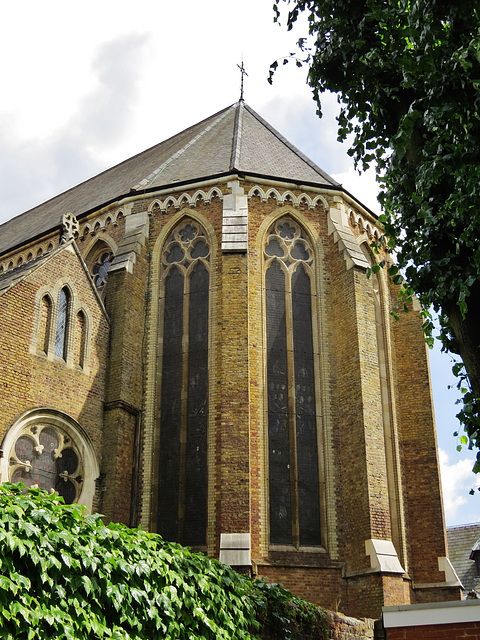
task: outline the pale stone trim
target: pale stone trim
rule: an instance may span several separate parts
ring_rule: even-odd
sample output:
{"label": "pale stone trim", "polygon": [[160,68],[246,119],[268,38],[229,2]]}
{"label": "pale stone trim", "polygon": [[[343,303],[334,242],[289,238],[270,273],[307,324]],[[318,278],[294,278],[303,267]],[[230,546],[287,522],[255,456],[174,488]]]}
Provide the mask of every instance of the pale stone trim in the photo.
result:
{"label": "pale stone trim", "polygon": [[170,194],[163,200],[157,197],[150,202],[148,209],[149,214],[152,215],[157,207],[162,213],[166,212],[169,206],[173,206],[177,210],[183,207],[195,207],[199,201],[203,201],[206,204],[210,204],[212,199],[217,196],[221,201],[224,197],[221,191],[216,185],[207,191],[202,189],[197,189],[193,195],[193,196],[186,192],[181,193],[177,198],[175,195]]}
{"label": "pale stone trim", "polygon": [[404,627],[452,624],[475,622],[480,621],[480,601],[476,600],[464,600],[462,601],[453,601],[383,607],[383,624],[386,629]]}
{"label": "pale stone trim", "polygon": [[464,588],[452,564],[448,557],[442,556],[444,557],[438,557],[438,566],[440,571],[445,573],[445,582],[450,585],[453,584],[460,587],[464,590]]}
{"label": "pale stone trim", "polygon": [[343,256],[347,265],[347,270],[355,266],[366,270],[369,264],[360,248],[360,244],[349,225],[344,203],[340,197],[337,196],[333,198],[335,202],[335,206],[330,207],[328,211],[328,234],[333,236],[334,241],[338,246],[339,251]]}
{"label": "pale stone trim", "polygon": [[399,561],[396,551],[393,544],[390,540],[369,539],[365,541],[365,549],[366,553],[370,558],[371,568],[376,571],[383,572],[404,574],[405,572]]}
{"label": "pale stone trim", "polygon": [[111,250],[114,255],[115,255],[118,249],[118,244],[107,234],[105,234],[100,237],[92,237],[88,244],[83,248],[82,253],[82,258],[87,266],[87,269],[91,267],[90,263],[92,255],[97,253],[97,247],[100,254],[100,248],[104,245]]}
{"label": "pale stone trim", "polygon": [[[118,204],[116,204],[101,209],[93,214],[93,218],[89,217],[89,220],[83,224],[80,228],[78,239],[83,240],[87,235],[95,236],[101,232],[106,233],[110,223],[113,227],[117,227],[121,219],[130,214],[134,204],[126,204],[122,207],[118,207]],[[116,206],[115,210],[111,209]]]}
{"label": "pale stone trim", "polygon": [[220,533],[220,545],[219,562],[233,566],[251,566],[251,544],[250,533]]}
{"label": "pale stone trim", "polygon": [[238,180],[227,183],[231,190],[231,194],[224,195],[223,200],[222,235],[221,251],[231,251],[246,252],[248,247],[248,206],[247,197],[244,193],[244,189],[240,185]]}
{"label": "pale stone trim", "polygon": [[142,248],[145,244],[148,237],[149,229],[149,222],[148,213],[146,211],[130,215],[125,218],[125,235],[119,245],[116,253],[110,267],[109,272],[125,269],[129,273],[133,273],[134,265],[136,261],[136,255],[140,255]]}
{"label": "pale stone trim", "polygon": [[298,209],[301,204],[306,204],[310,210],[314,210],[318,205],[322,205],[325,210],[328,210],[329,206],[327,201],[324,196],[318,195],[313,198],[305,192],[302,192],[296,197],[293,192],[288,189],[281,194],[276,188],[272,187],[265,190],[259,185],[256,185],[251,187],[247,195],[249,200],[255,196],[259,196],[264,204],[270,197],[274,198],[279,206],[284,205],[290,205]]}
{"label": "pale stone trim", "polygon": [[42,255],[46,254],[59,246],[59,237],[56,232],[53,234],[49,234],[43,242],[30,244],[20,253],[13,252],[0,263],[0,274],[6,273],[17,266],[27,263]]}

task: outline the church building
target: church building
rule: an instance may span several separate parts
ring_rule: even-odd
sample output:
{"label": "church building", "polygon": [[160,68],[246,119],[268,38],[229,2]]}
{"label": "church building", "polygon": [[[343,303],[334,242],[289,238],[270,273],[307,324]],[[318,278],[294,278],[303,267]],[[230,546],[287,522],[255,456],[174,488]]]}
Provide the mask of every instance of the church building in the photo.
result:
{"label": "church building", "polygon": [[428,366],[418,307],[394,320],[390,313],[398,292],[383,270],[368,277],[367,267],[386,256],[372,253],[370,244],[383,234],[375,216],[241,100],[205,120],[32,209],[0,226],[0,479],[58,491],[67,503],[77,502],[113,521],[139,526],[286,587],[315,603],[358,617],[379,617],[382,606],[459,599],[461,586],[448,559]]}

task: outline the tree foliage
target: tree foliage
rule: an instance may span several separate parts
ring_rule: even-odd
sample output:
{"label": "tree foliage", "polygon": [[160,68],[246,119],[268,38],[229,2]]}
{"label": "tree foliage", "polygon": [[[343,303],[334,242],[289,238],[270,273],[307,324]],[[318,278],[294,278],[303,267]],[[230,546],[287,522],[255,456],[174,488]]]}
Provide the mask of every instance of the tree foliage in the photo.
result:
{"label": "tree foliage", "polygon": [[252,640],[265,630],[273,630],[278,638],[289,638],[292,629],[316,629],[318,638],[326,637],[323,613],[313,605],[293,596],[280,585],[270,585],[261,580],[252,581],[216,561],[177,545],[164,542],[160,536],[116,524],[104,525],[99,515],[89,515],[83,506],[64,504],[57,494],[50,495],[38,489],[30,489],[24,494],[23,486],[5,484],[0,489],[0,638],[22,640],[53,638],[75,640],[111,639],[115,640],[148,639]]}
{"label": "tree foliage", "polygon": [[[338,121],[339,140],[352,136],[350,154],[362,169],[375,161],[381,189],[382,221],[390,250],[395,252],[399,268],[406,281],[402,293],[407,299],[415,292],[425,309],[433,308],[440,316],[442,344],[445,349],[460,356],[464,363],[454,367],[464,394],[464,406],[459,416],[465,427],[469,447],[480,445],[479,399],[480,394],[480,6],[477,0],[454,2],[447,0],[283,0],[288,4],[287,26],[290,30],[302,13],[308,17],[308,36],[299,40],[299,53],[288,56],[309,66],[308,82],[311,87],[321,116],[321,93],[327,90],[338,93],[341,109]],[[427,338],[431,338],[433,326],[427,312],[425,327]],[[276,21],[281,17],[278,3],[274,8]],[[278,61],[272,64],[271,74],[278,65]],[[478,461],[473,470],[480,470]]]}

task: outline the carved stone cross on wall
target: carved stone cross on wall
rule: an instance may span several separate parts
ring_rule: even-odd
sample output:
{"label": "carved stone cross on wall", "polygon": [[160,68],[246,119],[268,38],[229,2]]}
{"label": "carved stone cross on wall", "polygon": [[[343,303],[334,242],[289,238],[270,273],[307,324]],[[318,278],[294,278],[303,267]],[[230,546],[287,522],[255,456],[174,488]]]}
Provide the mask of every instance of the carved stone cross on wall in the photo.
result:
{"label": "carved stone cross on wall", "polygon": [[71,213],[67,213],[63,215],[62,220],[63,233],[62,234],[62,243],[64,243],[74,239],[75,235],[78,234],[79,228],[79,223],[75,216]]}

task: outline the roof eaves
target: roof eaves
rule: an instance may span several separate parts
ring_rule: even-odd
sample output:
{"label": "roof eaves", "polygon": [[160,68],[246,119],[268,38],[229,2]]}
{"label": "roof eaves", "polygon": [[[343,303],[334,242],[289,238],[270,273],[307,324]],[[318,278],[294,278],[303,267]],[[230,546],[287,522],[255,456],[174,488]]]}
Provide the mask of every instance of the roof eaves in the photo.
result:
{"label": "roof eaves", "polygon": [[4,294],[34,272],[44,264],[53,258],[58,253],[65,249],[68,243],[58,245],[52,250],[32,260],[3,273],[0,276],[0,296]]}
{"label": "roof eaves", "polygon": [[243,126],[243,120],[244,102],[242,98],[237,104],[237,108],[235,116],[234,130],[233,134],[230,167],[231,171],[240,167],[240,159],[242,138]]}

